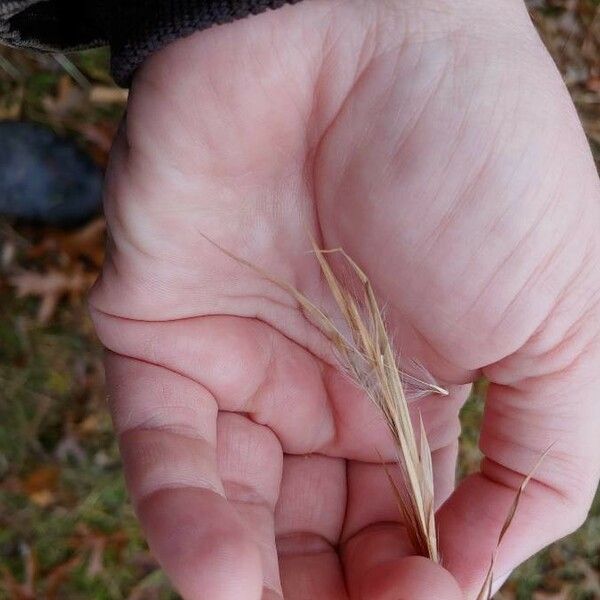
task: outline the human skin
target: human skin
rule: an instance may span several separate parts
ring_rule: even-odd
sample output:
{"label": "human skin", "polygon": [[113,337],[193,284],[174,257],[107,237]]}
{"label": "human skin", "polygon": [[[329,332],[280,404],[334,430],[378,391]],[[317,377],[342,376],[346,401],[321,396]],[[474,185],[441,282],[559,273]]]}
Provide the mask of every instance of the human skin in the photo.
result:
{"label": "human skin", "polygon": [[[579,526],[585,517],[600,476],[600,407],[597,396],[600,349],[600,189],[592,159],[572,103],[520,0],[307,0],[301,3],[202,32],[171,44],[147,60],[134,79],[126,117],[112,153],[105,198],[109,240],[106,264],[91,296],[91,312],[107,354],[106,367],[109,395],[131,497],[154,552],[185,599],[303,599],[472,598],[478,592],[517,488],[545,449],[554,444],[529,486],[499,553],[496,570],[498,581],[529,556]],[[414,416],[422,415],[433,451],[441,553],[445,570],[412,554],[379,456],[392,462],[395,449],[375,408],[340,372],[324,339],[285,292],[219,250],[213,242],[288,282],[329,311],[334,308],[309,245],[309,233],[324,247],[343,247],[369,275],[383,304],[401,356],[420,360],[451,392],[448,398],[428,397],[411,404]],[[480,471],[453,488],[460,410],[472,382],[483,375],[490,380],[480,444],[485,457]]]}

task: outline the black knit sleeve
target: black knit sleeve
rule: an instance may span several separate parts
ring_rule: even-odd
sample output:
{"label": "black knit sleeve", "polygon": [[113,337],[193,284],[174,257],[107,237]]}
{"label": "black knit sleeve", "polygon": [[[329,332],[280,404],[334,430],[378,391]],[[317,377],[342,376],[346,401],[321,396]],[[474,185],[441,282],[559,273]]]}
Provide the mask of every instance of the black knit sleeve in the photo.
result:
{"label": "black knit sleeve", "polygon": [[178,38],[215,25],[221,24],[296,2],[301,0],[23,0],[0,0],[0,41],[13,46],[22,46],[43,50],[72,50],[108,44],[111,48],[113,77],[122,85],[128,85],[135,70],[149,54]]}

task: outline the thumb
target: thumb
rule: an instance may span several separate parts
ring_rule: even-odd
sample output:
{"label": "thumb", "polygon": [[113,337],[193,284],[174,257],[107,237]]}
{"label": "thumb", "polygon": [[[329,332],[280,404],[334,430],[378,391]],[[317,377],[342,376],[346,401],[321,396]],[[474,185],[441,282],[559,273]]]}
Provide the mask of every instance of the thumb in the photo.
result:
{"label": "thumb", "polygon": [[407,557],[380,564],[373,568],[365,575],[361,587],[361,600],[462,600],[464,597],[457,582],[449,572],[439,565],[423,557]]}

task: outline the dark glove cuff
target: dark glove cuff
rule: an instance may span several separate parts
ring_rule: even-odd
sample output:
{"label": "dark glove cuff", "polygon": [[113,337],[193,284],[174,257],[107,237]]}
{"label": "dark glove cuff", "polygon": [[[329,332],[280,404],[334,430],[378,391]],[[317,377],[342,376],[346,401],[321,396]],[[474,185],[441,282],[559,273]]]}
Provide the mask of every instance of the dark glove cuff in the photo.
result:
{"label": "dark glove cuff", "polygon": [[14,46],[20,46],[43,50],[74,50],[88,47],[104,45],[109,41],[106,34],[107,3],[102,0],[83,2],[76,0],[0,0],[0,42]]}
{"label": "dark glove cuff", "polygon": [[163,47],[170,42],[199,30],[203,30],[216,24],[221,24],[280,7],[286,4],[294,4],[301,0],[132,0],[128,1],[114,0],[113,22],[110,28],[110,43],[112,51],[112,68],[114,77],[119,84],[124,85],[128,84],[134,71],[149,54]]}
{"label": "dark glove cuff", "polygon": [[136,69],[148,55],[177,39],[216,24],[221,24],[280,7],[286,4],[295,4],[301,0],[90,0],[83,2],[79,0],[0,0],[0,40],[13,45],[49,50],[69,50],[101,45],[107,43],[111,46],[113,75],[119,84],[128,85]]}

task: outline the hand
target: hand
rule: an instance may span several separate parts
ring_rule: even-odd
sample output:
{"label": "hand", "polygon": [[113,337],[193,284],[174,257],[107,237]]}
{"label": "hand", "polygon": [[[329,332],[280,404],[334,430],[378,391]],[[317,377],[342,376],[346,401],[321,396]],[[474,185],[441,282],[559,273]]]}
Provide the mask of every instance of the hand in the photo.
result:
{"label": "hand", "polygon": [[[500,551],[496,571],[499,581],[529,555],[576,528],[584,519],[599,478],[600,403],[597,396],[600,353],[600,189],[592,160],[571,102],[520,1],[312,0],[193,35],[170,45],[147,61],[134,80],[127,116],[113,151],[106,193],[109,249],[104,271],[91,296],[92,313],[101,339],[109,350],[106,367],[111,405],[120,438],[129,490],[153,551],[185,598],[228,599],[459,598],[455,579],[431,563],[413,558],[378,453],[393,461],[394,448],[376,411],[330,362],[327,344],[286,293],[218,250],[204,236],[292,285],[329,310],[332,304],[309,246],[307,230],[325,247],[342,246],[369,274],[383,303],[402,355],[420,360],[452,392],[448,399],[429,397],[412,406],[423,415],[433,451],[443,561],[469,598],[480,588],[501,528],[520,482],[549,444],[555,444],[532,481]],[[459,427],[457,415],[472,382],[483,374],[491,381],[481,437],[482,468],[453,491]]]}

